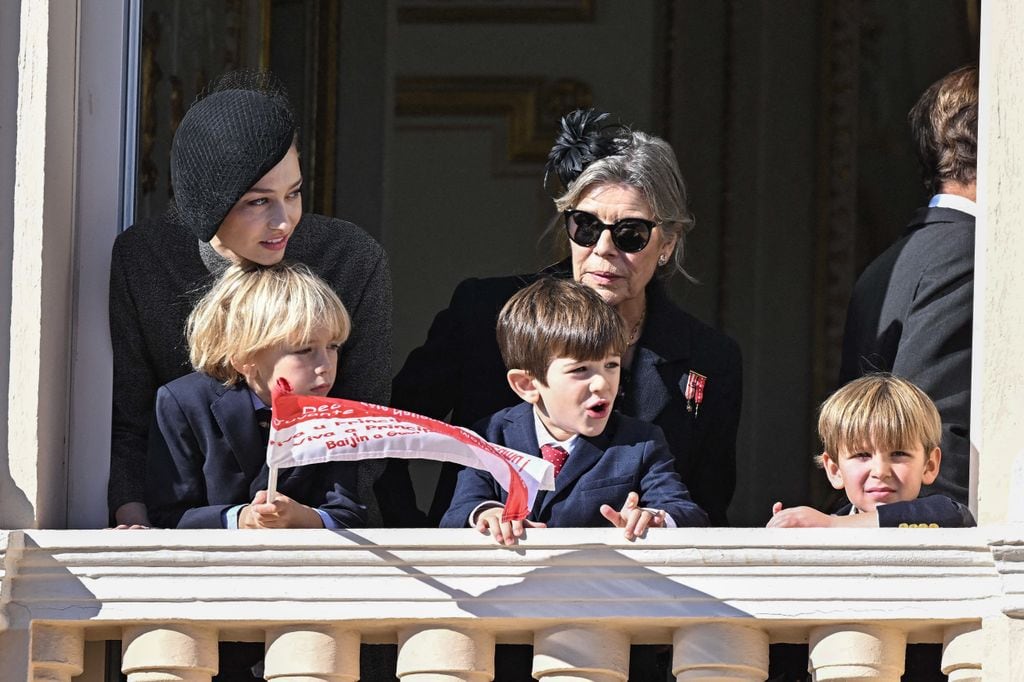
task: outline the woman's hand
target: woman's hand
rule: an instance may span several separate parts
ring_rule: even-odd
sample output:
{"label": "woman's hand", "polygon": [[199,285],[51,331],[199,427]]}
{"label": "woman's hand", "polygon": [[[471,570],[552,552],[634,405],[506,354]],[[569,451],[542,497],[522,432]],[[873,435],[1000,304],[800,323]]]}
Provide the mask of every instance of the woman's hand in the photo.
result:
{"label": "woman's hand", "polygon": [[150,525],[147,508],[145,504],[140,502],[131,502],[121,505],[115,512],[115,520],[117,524],[114,528],[118,530],[150,529]]}
{"label": "woman's hand", "polygon": [[475,527],[478,531],[484,534],[490,533],[496,543],[508,546],[514,545],[524,533],[526,528],[544,528],[547,524],[525,520],[502,521],[504,507],[493,507],[480,512],[477,516]]}
{"label": "woman's hand", "polygon": [[624,529],[624,535],[629,541],[643,536],[649,527],[665,527],[664,511],[639,507],[639,494],[635,492],[630,492],[621,510],[617,511],[606,503],[600,507],[600,513],[615,526]]}
{"label": "woman's hand", "polygon": [[310,507],[297,502],[280,493],[276,494],[272,502],[267,502],[267,493],[264,489],[257,492],[252,502],[244,507],[239,513],[238,528],[323,528],[323,523],[319,514]]}

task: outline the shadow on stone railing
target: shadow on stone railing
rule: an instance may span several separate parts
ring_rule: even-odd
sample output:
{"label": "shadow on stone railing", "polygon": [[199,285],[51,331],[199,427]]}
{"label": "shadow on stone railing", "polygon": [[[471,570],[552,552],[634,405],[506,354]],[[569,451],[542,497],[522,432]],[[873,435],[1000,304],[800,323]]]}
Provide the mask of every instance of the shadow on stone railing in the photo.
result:
{"label": "shadow on stone railing", "polygon": [[502,548],[471,530],[261,531],[13,531],[0,533],[4,570],[0,603],[0,653],[5,679],[66,680],[81,672],[84,641],[122,640],[124,670],[132,680],[208,680],[217,667],[217,641],[265,642],[268,680],[358,680],[360,643],[398,643],[397,675],[405,682],[492,679],[495,643],[533,644],[533,675],[543,680],[625,680],[631,644],[672,644],[672,671],[677,679],[766,679],[770,642],[808,642],[815,679],[900,679],[907,642],[943,643],[942,667],[952,680],[985,679],[1010,680],[1023,673],[1017,657],[1024,655],[1024,532],[1017,526],[956,530],[848,530],[681,529],[652,531],[647,539],[627,543],[615,529],[537,530],[517,548]]}

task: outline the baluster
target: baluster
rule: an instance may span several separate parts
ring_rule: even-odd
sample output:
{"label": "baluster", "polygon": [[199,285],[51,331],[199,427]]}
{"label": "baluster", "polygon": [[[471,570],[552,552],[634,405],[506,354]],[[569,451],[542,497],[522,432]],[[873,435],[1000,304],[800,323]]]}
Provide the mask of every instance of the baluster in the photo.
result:
{"label": "baluster", "polygon": [[906,637],[903,631],[887,626],[868,624],[843,624],[817,627],[811,631],[809,645],[809,669],[816,681],[865,679],[898,682],[904,670]]}
{"label": "baluster", "polygon": [[82,628],[43,624],[33,624],[31,631],[31,666],[33,682],[70,682],[71,678],[83,672],[84,658],[84,633]]}
{"label": "baluster", "polygon": [[946,674],[950,682],[981,682],[981,660],[985,643],[980,623],[966,623],[945,628],[944,637],[941,665],[942,673]]}
{"label": "baluster", "polygon": [[765,680],[768,674],[769,660],[769,639],[767,633],[755,628],[725,623],[705,623],[679,628],[673,638],[673,672],[678,682],[698,679],[702,681],[729,680]]}
{"label": "baluster", "polygon": [[396,675],[404,682],[490,682],[494,677],[494,636],[489,633],[473,633],[455,629],[430,626],[404,630],[399,633],[398,661]]}
{"label": "baluster", "polygon": [[987,681],[1010,682],[1024,682],[1024,619],[1018,618],[1002,613],[997,613],[982,617],[982,629],[984,644],[982,651],[983,658],[982,665],[983,678]]}
{"label": "baluster", "polygon": [[339,627],[302,625],[277,628],[268,630],[266,636],[265,678],[270,682],[355,682],[359,677],[360,633]]}
{"label": "baluster", "polygon": [[561,626],[540,631],[535,634],[533,676],[542,682],[624,682],[627,678],[629,666],[629,652],[630,640],[627,634],[621,631],[570,626]]}
{"label": "baluster", "polygon": [[194,625],[163,625],[159,626],[131,626],[124,629],[122,637],[122,672],[127,673],[129,682],[210,682],[218,667],[218,634],[214,628]]}

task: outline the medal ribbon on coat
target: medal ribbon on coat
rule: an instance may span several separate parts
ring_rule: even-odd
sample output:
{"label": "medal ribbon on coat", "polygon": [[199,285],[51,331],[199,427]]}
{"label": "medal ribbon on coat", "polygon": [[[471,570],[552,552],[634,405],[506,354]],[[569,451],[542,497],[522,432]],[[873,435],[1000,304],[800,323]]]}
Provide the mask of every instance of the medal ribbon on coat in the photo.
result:
{"label": "medal ribbon on coat", "polygon": [[705,386],[707,381],[707,377],[691,369],[689,375],[684,396],[686,400],[686,406],[687,412],[692,412],[694,417],[698,415],[700,405],[703,403]]}

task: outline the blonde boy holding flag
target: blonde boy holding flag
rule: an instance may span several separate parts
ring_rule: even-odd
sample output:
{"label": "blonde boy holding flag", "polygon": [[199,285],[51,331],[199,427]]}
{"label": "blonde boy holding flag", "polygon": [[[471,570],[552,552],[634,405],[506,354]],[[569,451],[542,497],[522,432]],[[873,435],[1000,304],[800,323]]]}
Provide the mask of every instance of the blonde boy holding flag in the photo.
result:
{"label": "blonde boy holding flag", "polygon": [[275,492],[269,501],[266,455],[270,424],[271,389],[282,378],[300,395],[325,397],[335,382],[339,350],[350,332],[350,318],[336,294],[304,265],[283,263],[263,268],[241,265],[230,266],[195,308],[188,321],[187,336],[194,373],[168,383],[158,391],[147,462],[146,501],[152,521],[160,527],[201,528],[346,528],[366,525],[366,508],[356,500],[357,466],[356,462],[327,462],[280,470]]}

